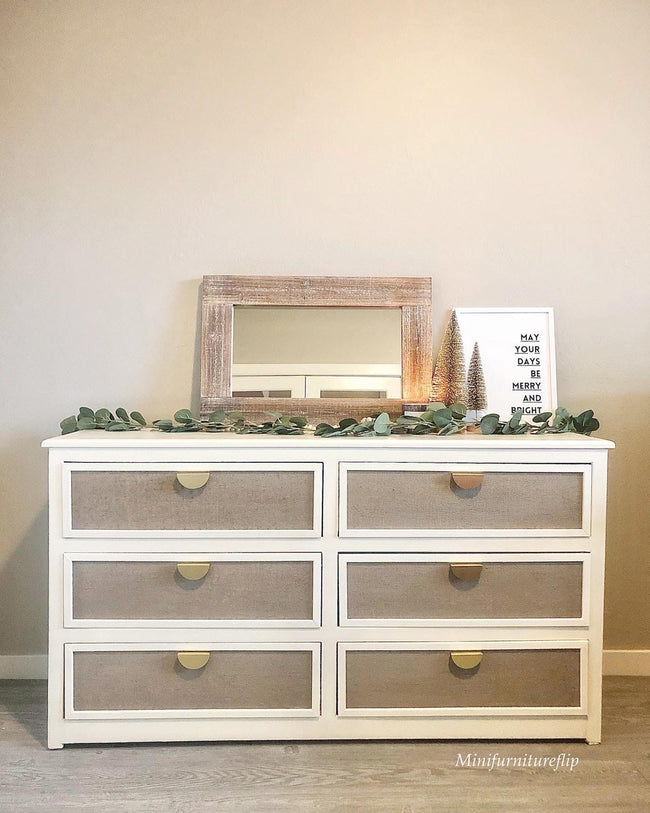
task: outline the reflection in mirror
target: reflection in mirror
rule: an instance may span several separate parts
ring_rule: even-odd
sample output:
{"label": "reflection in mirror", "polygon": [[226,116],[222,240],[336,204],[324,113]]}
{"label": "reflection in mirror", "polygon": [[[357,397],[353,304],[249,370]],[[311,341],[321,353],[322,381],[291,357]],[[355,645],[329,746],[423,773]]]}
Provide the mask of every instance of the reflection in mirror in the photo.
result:
{"label": "reflection in mirror", "polygon": [[232,396],[246,397],[337,398],[402,398],[401,362],[401,310],[394,308],[235,306],[233,324]]}

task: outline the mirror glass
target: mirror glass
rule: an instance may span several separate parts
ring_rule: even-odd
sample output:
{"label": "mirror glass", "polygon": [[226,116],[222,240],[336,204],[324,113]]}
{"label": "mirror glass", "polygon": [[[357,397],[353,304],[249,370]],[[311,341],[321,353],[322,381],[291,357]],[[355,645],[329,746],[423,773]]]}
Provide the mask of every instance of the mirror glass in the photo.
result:
{"label": "mirror glass", "polygon": [[393,308],[235,306],[233,325],[232,395],[242,397],[337,398],[402,398],[401,354],[401,310]]}

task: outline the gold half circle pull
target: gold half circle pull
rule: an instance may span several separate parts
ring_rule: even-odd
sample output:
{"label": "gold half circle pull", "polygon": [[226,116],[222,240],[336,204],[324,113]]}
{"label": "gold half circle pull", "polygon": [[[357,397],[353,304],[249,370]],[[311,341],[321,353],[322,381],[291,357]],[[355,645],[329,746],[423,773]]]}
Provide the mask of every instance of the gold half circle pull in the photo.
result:
{"label": "gold half circle pull", "polygon": [[450,657],[453,663],[459,668],[465,670],[475,669],[481,663],[483,655],[482,651],[458,651],[450,653]]}
{"label": "gold half circle pull", "polygon": [[192,490],[199,489],[206,485],[210,477],[210,472],[198,472],[192,471],[190,472],[177,472],[176,477],[181,486],[187,489]]}
{"label": "gold half circle pull", "polygon": [[201,652],[194,651],[190,652],[177,652],[177,661],[185,668],[189,670],[198,670],[204,667],[208,662],[210,658],[210,652]]}
{"label": "gold half circle pull", "polygon": [[210,569],[211,563],[191,562],[189,563],[178,563],[176,568],[180,576],[189,581],[196,581],[200,580],[206,576]]}
{"label": "gold half circle pull", "polygon": [[483,482],[484,473],[466,472],[451,472],[451,479],[457,487],[463,490],[470,490],[480,488]]}
{"label": "gold half circle pull", "polygon": [[467,582],[478,581],[481,575],[483,567],[482,563],[449,563],[449,569],[452,575],[459,580]]}

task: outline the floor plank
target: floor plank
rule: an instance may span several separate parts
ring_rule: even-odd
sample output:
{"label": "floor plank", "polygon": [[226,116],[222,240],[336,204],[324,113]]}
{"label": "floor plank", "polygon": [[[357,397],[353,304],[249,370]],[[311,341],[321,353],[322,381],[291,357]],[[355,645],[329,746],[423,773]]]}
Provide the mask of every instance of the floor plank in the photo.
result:
{"label": "floor plank", "polygon": [[[58,751],[48,751],[45,745],[46,684],[41,681],[0,681],[0,813],[79,811],[151,813],[193,813],[199,811],[276,813],[311,811],[318,813],[427,813],[431,811],[469,811],[571,813],[650,810],[650,678],[610,677],[605,679],[603,744],[592,747],[580,742],[418,742],[266,743],[91,746],[70,746]],[[458,756],[497,754],[503,757],[552,757],[564,752],[580,759],[574,769],[545,767],[499,767],[491,771],[486,768],[457,767]]]}

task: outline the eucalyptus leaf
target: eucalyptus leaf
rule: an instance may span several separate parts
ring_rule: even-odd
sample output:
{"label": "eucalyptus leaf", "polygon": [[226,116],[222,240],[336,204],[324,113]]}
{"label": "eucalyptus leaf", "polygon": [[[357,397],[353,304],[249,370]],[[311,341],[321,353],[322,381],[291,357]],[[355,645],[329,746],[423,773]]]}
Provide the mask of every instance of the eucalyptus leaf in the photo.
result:
{"label": "eucalyptus leaf", "polygon": [[181,409],[174,413],[174,419],[178,422],[183,424],[196,423],[196,418],[189,409]]}
{"label": "eucalyptus leaf", "polygon": [[129,422],[129,417],[127,412],[122,406],[116,409],[115,415],[118,419],[127,423]]}
{"label": "eucalyptus leaf", "polygon": [[61,434],[64,435],[78,431],[77,419],[74,415],[63,419],[60,423]]}
{"label": "eucalyptus leaf", "polygon": [[438,410],[434,414],[433,419],[433,423],[440,428],[444,428],[453,419],[452,416],[451,410],[447,408]]}
{"label": "eucalyptus leaf", "polygon": [[353,418],[349,417],[341,420],[340,419],[339,426],[340,429],[346,429],[346,428],[358,425],[358,422]]}
{"label": "eucalyptus leaf", "polygon": [[448,435],[460,432],[460,428],[456,423],[450,422],[444,427],[440,430],[439,435]]}
{"label": "eucalyptus leaf", "polygon": [[560,430],[566,430],[571,420],[571,416],[569,412],[563,407],[557,407],[554,418],[552,424],[552,428]]}
{"label": "eucalyptus leaf", "polygon": [[88,417],[95,418],[95,413],[92,409],[88,407],[83,406],[79,408],[79,413],[78,417]]}
{"label": "eucalyptus leaf", "polygon": [[77,425],[79,430],[85,430],[98,428],[96,423],[94,417],[85,416],[81,416],[77,421]]}
{"label": "eucalyptus leaf", "polygon": [[377,417],[374,422],[374,430],[377,435],[386,435],[390,434],[390,418],[386,412],[381,412]]}
{"label": "eucalyptus leaf", "polygon": [[532,421],[535,423],[543,423],[548,421],[552,416],[552,412],[544,412],[533,416]]}
{"label": "eucalyptus leaf", "polygon": [[131,419],[135,422],[142,426],[146,426],[146,420],[141,413],[137,411],[130,412]]}
{"label": "eucalyptus leaf", "polygon": [[127,431],[130,427],[121,420],[111,420],[106,424],[105,429],[107,431]]}
{"label": "eucalyptus leaf", "polygon": [[421,417],[402,415],[397,417],[396,424],[402,426],[411,426],[423,423]]}
{"label": "eucalyptus leaf", "polygon": [[460,403],[453,403],[449,408],[454,418],[464,418],[467,413],[467,408],[464,404]]}
{"label": "eucalyptus leaf", "polygon": [[104,408],[100,408],[95,412],[95,416],[96,421],[102,423],[106,423],[114,418],[108,409]]}
{"label": "eucalyptus leaf", "polygon": [[491,413],[484,415],[479,424],[482,434],[495,434],[499,425],[499,415],[495,413]]}

